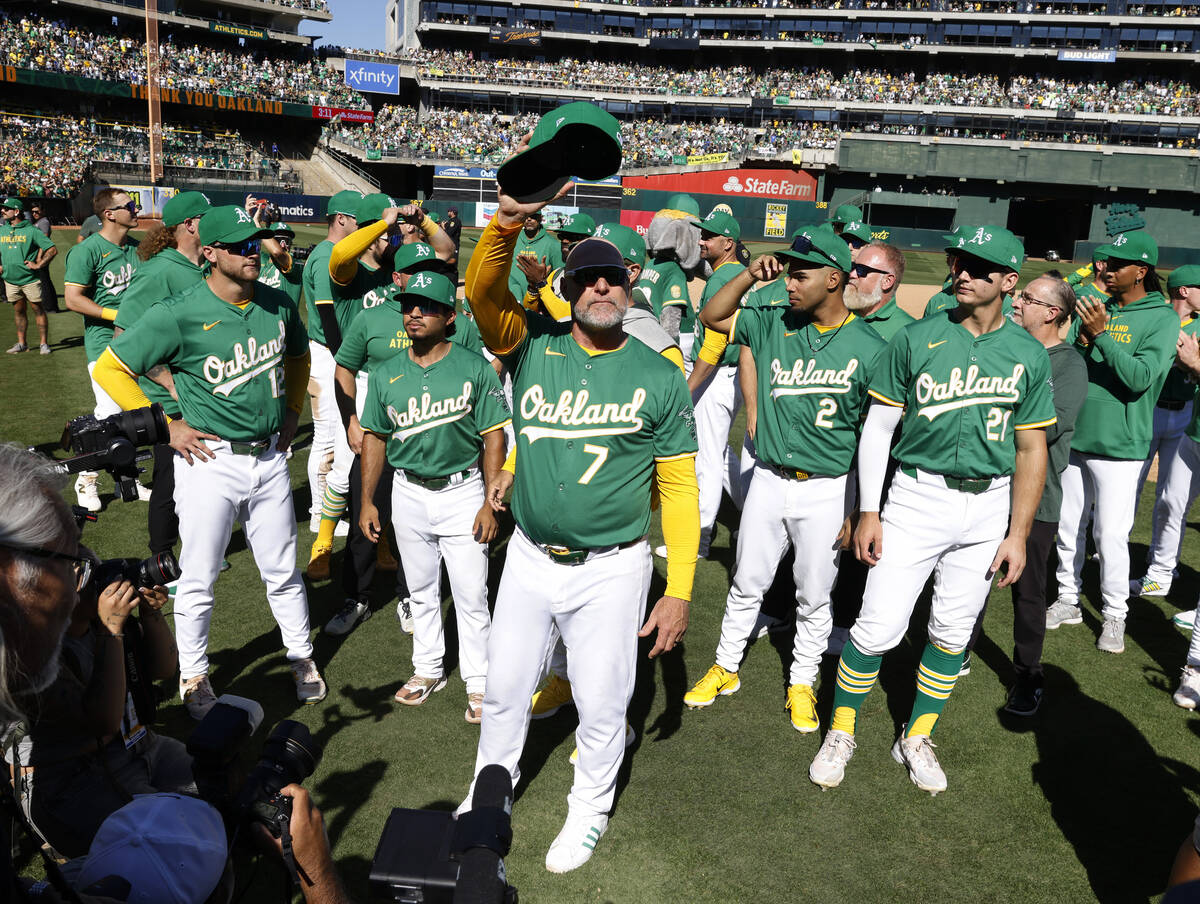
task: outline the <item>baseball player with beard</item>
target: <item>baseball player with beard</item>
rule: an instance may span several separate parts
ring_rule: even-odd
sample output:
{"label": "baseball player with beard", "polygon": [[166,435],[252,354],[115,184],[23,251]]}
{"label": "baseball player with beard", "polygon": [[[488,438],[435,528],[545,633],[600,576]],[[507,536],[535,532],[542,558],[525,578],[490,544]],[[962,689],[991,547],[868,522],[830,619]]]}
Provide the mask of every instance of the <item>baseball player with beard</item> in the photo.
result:
{"label": "baseball player with beard", "polygon": [[[696,444],[690,399],[679,368],[623,332],[622,320],[629,303],[629,275],[620,251],[607,241],[592,238],[577,244],[565,265],[564,292],[573,309],[573,321],[561,324],[526,313],[508,289],[508,272],[522,223],[546,203],[521,203],[500,191],[497,213],[482,233],[466,276],[466,289],[484,343],[503,358],[514,377],[514,424],[518,445],[512,508],[517,527],[510,541],[489,640],[489,670],[476,772],[492,762],[505,766],[516,782],[535,689],[555,630],[568,649],[568,669],[580,722],[576,735],[579,756],[565,824],[546,855],[547,870],[564,873],[586,863],[607,827],[624,750],[625,715],[634,685],[637,636],[658,635],[650,657],[672,649],[686,629],[699,526],[694,467]],[[657,478],[669,554],[666,592],[642,624],[652,567],[648,543],[652,476]]]}
{"label": "baseball player with beard", "polygon": [[1180,317],[1162,296],[1156,269],[1158,246],[1148,234],[1137,231],[1118,234],[1110,245],[1102,247],[1108,258],[1104,279],[1111,298],[1104,304],[1080,298],[1068,338],[1085,358],[1088,370],[1088,395],[1077,421],[1070,457],[1062,478],[1062,502],[1058,536],[1058,599],[1047,611],[1047,629],[1083,622],[1080,593],[1088,516],[1092,515],[1094,540],[1100,557],[1103,626],[1096,647],[1103,652],[1120,653],[1124,651],[1124,632],[1130,589],[1128,538],[1133,524],[1138,476],[1150,449],[1155,405],[1173,362],[1180,331]]}
{"label": "baseball player with beard", "polygon": [[[1020,240],[1001,227],[983,226],[960,232],[962,243],[951,260],[958,308],[920,320],[897,333],[877,364],[869,392],[873,398],[858,450],[861,515],[854,539],[857,556],[871,566],[862,607],[839,661],[832,725],[809,769],[810,780],[826,789],[839,785],[855,748],[856,715],[878,676],[882,655],[903,640],[915,604],[931,572],[936,576],[926,644],[918,671],[916,700],[907,723],[891,752],[918,788],[936,794],[948,787],[930,737],[958,676],[964,652],[997,570],[1006,569],[999,585],[1009,586],[1023,571],[1027,539],[1042,490],[1047,458],[1044,428],[1056,422],[1049,384],[1051,366],[1043,345],[1002,315],[1002,296],[1015,288],[1024,253]],[[879,507],[893,435],[905,415],[894,454],[899,466],[880,519]]]}
{"label": "baseball player with beard", "polygon": [[235,519],[240,522],[267,589],[267,598],[282,633],[300,702],[314,704],[325,697],[326,687],[312,658],[306,594],[296,563],[297,534],[286,454],[297,427],[308,380],[307,338],[298,310],[284,293],[259,284],[259,240],[268,236],[241,207],[211,207],[200,220],[199,237],[210,272],[207,278],[181,294],[154,305],[104,353],[96,367],[97,382],[127,410],[149,404],[136,378],[162,362],[171,366],[181,415],[170,423],[171,445],[175,450],[175,503],[180,522],[181,573],[175,604],[175,624],[180,662],[180,694],[189,713],[198,720],[217,702],[208,676],[207,641],[214,602],[213,588]]}
{"label": "baseball player with beard", "polygon": [[[818,728],[814,684],[831,626],[830,598],[854,492],[848,481],[873,363],[886,344],[874,330],[844,307],[843,291],[851,264],[849,247],[828,228],[800,231],[789,248],[759,258],[720,290],[700,313],[706,328],[729,335],[730,341],[751,348],[759,381],[755,446],[757,455],[741,521],[733,583],[728,597],[715,664],[683,700],[690,707],[704,707],[740,688],[738,670],[763,600],[790,541],[795,551],[796,632],[786,705],[795,730],[810,733]],[[738,306],[757,280],[768,283],[780,277],[785,268],[789,306]]]}

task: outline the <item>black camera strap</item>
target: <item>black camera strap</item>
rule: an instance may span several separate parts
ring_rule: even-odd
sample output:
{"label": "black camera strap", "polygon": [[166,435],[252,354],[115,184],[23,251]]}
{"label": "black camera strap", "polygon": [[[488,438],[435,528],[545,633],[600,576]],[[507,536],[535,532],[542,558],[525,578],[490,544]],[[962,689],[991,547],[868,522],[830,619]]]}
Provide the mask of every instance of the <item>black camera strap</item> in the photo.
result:
{"label": "black camera strap", "polygon": [[280,837],[282,856],[292,881],[298,886],[304,886],[296,864],[292,844],[292,838],[290,830],[290,819],[280,825]]}

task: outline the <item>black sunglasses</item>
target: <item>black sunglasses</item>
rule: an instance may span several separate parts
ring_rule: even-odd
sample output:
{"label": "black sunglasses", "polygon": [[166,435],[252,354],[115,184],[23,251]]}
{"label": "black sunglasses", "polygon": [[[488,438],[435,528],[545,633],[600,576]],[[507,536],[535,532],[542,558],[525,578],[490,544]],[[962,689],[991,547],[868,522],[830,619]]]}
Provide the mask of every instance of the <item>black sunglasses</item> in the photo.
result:
{"label": "black sunglasses", "polygon": [[890,275],[890,271],[877,268],[871,267],[862,263],[854,263],[851,267],[850,271],[852,275],[856,275],[860,277],[865,277],[875,273],[885,275]]}
{"label": "black sunglasses", "polygon": [[136,215],[139,209],[139,205],[135,201],[131,201],[124,205],[119,205],[105,209],[109,211],[124,210],[128,210],[131,214]]}
{"label": "black sunglasses", "polygon": [[624,267],[608,266],[589,266],[570,271],[569,275],[573,281],[582,286],[588,287],[592,286],[602,278],[611,285],[627,285],[629,280],[629,273]]}
{"label": "black sunglasses", "polygon": [[40,548],[34,548],[11,546],[6,546],[10,549],[21,554],[44,559],[68,561],[72,563],[76,579],[76,590],[81,591],[87,586],[92,575],[93,567],[93,561],[91,557],[74,555]]}
{"label": "black sunglasses", "polygon": [[453,311],[452,307],[433,300],[412,294],[401,294],[398,301],[401,311],[406,314],[418,308],[425,314],[430,314],[442,316],[447,316]]}
{"label": "black sunglasses", "polygon": [[232,255],[244,257],[250,257],[258,255],[260,248],[260,239],[255,238],[245,240],[239,243],[231,243],[217,242],[211,243],[211,247],[216,249],[223,250]]}

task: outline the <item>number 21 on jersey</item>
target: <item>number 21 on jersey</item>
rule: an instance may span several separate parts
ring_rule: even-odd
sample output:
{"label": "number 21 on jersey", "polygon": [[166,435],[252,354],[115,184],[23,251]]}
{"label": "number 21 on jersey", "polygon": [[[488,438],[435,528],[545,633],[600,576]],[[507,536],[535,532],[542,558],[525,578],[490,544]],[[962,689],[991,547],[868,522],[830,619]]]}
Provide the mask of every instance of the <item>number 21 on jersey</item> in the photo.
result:
{"label": "number 21 on jersey", "polygon": [[993,407],[988,410],[986,425],[987,430],[986,434],[988,441],[1004,441],[1012,414],[1012,410]]}

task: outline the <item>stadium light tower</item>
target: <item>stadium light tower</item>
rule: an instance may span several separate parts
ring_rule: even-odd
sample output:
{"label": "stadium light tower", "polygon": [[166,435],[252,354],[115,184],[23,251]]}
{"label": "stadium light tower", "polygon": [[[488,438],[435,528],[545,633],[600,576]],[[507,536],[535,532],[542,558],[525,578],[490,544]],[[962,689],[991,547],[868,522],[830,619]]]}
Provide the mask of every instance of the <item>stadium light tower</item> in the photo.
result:
{"label": "stadium light tower", "polygon": [[145,0],[147,87],[150,181],[153,186],[159,184],[163,179],[162,162],[162,129],[160,99],[160,60],[157,21],[157,0]]}

